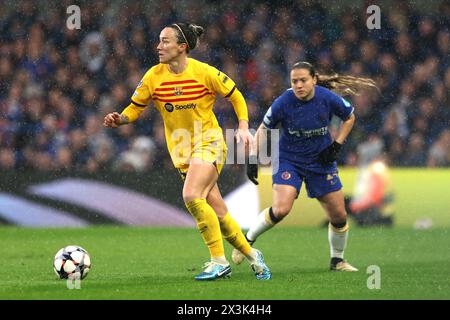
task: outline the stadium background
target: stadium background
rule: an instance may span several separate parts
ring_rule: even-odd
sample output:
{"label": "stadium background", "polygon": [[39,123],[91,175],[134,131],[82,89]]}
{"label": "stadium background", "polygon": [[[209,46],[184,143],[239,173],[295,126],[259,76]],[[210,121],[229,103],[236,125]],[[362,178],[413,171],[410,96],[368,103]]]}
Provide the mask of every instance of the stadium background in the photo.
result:
{"label": "stadium background", "polygon": [[[84,226],[88,224],[131,224],[151,226],[172,225],[170,221],[144,220],[134,224],[122,216],[112,216],[103,203],[79,202],[83,189],[90,182],[99,182],[103,188],[120,187],[122,194],[159,200],[171,206],[167,209],[188,216],[181,199],[181,183],[171,163],[166,149],[161,118],[150,106],[137,123],[111,131],[102,127],[103,116],[110,111],[122,111],[146,69],[158,62],[155,50],[162,26],[175,21],[193,22],[206,27],[206,34],[192,56],[216,67],[230,76],[247,99],[251,128],[256,128],[273,99],[289,86],[288,67],[298,60],[308,60],[324,73],[334,72],[374,78],[383,93],[351,98],[358,119],[338,161],[346,192],[352,193],[359,162],[374,148],[381,148],[392,174],[396,200],[395,225],[408,230],[425,220],[419,227],[445,228],[437,239],[444,239],[450,222],[450,204],[448,197],[450,174],[450,1],[342,1],[332,5],[327,1],[151,1],[147,2],[117,1],[0,1],[0,224],[26,226]],[[323,213],[317,203],[302,196],[283,225],[318,227],[323,221]],[[228,195],[247,182],[242,165],[226,165],[220,180],[223,193]],[[222,128],[234,128],[236,124],[233,108],[225,99],[219,99],[214,109]],[[81,30],[66,29],[66,7],[76,3],[81,9]],[[381,30],[368,30],[366,7],[377,3],[381,9]],[[260,188],[256,189],[259,208],[270,204],[270,176],[262,174]],[[140,207],[135,217],[142,217],[142,210],[157,218],[159,209]],[[5,243],[21,230],[4,227]],[[79,183],[75,190],[60,182]],[[90,244],[99,258],[99,245]],[[365,239],[365,233],[356,233],[356,239]],[[73,220],[55,219],[66,214]],[[438,296],[443,292],[430,290],[430,294]],[[72,232],[69,238],[76,241],[76,234]],[[100,191],[98,202],[105,201]],[[388,239],[394,239],[391,233],[386,233]],[[412,236],[405,232],[406,242]]]}
{"label": "stadium background", "polygon": [[[206,34],[192,56],[216,66],[235,80],[247,100],[252,128],[256,128],[273,99],[289,86],[288,67],[298,60],[309,60],[323,73],[339,73],[371,77],[376,80],[383,94],[363,95],[352,99],[358,119],[339,159],[340,166],[355,167],[370,149],[380,147],[391,167],[407,167],[448,168],[450,164],[450,64],[449,1],[430,1],[426,7],[419,1],[381,2],[381,29],[369,30],[366,26],[368,2],[341,2],[337,7],[318,1],[265,2],[261,1],[156,2],[108,1],[81,2],[81,30],[69,30],[66,26],[68,1],[2,1],[0,13],[0,169],[2,173],[2,190],[6,191],[15,185],[5,178],[9,172],[18,177],[39,174],[47,179],[56,175],[91,175],[96,179],[105,181],[113,176],[135,175],[130,186],[143,184],[143,180],[156,181],[155,175],[172,175],[173,169],[165,145],[162,122],[159,115],[150,107],[136,124],[122,127],[118,130],[108,130],[102,127],[102,118],[106,113],[126,106],[135,87],[146,70],[157,62],[156,47],[161,26],[174,21],[191,21],[206,27]],[[221,184],[226,194],[245,180],[242,165],[226,165]],[[214,110],[223,128],[236,128],[234,111],[227,101],[219,98]],[[163,194],[170,194],[176,207],[183,208],[180,198],[180,183],[174,179]],[[429,198],[431,208],[424,210],[423,215],[433,215],[432,206],[442,201],[439,188]],[[415,180],[411,184],[430,190],[423,180]],[[403,198],[405,203],[420,194],[413,191]],[[351,192],[354,180],[346,179],[346,192]],[[411,189],[395,181],[397,191]],[[407,216],[411,212],[406,208],[398,214]],[[264,199],[270,198],[268,191],[261,191]],[[439,180],[448,181],[445,175],[436,175]],[[322,215],[313,209],[313,215]],[[297,221],[310,221],[307,217]]]}

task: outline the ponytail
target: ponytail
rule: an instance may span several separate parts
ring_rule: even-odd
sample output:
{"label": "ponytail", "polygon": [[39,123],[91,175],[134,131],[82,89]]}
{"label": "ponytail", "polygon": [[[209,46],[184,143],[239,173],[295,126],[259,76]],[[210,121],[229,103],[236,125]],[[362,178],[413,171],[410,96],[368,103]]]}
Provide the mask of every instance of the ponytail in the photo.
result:
{"label": "ponytail", "polygon": [[317,77],[317,84],[327,88],[342,96],[345,95],[359,95],[362,90],[370,88],[371,89],[376,89],[379,93],[379,89],[376,84],[374,80],[367,78],[357,77],[344,75],[340,75],[336,73],[332,75],[322,75],[317,73],[313,65],[307,62],[302,61],[294,64],[291,70],[296,69],[307,69],[312,77]]}
{"label": "ponytail", "polygon": [[365,89],[376,89],[379,93],[379,89],[376,84],[375,81],[369,78],[356,77],[352,76],[335,74],[333,75],[323,75],[317,74],[317,84],[327,88],[342,96],[345,95],[358,95]]}

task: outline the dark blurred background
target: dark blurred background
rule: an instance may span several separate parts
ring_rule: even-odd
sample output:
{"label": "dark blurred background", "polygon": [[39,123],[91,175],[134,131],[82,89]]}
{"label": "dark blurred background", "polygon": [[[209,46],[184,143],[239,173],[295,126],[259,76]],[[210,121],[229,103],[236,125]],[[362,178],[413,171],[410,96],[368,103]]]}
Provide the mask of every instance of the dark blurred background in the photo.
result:
{"label": "dark blurred background", "polygon": [[[228,74],[235,82],[246,98],[252,127],[257,128],[271,102],[289,87],[289,67],[298,60],[306,60],[314,64],[321,73],[338,73],[374,78],[381,90],[381,94],[367,94],[352,98],[357,121],[339,160],[340,165],[356,166],[366,149],[379,148],[391,166],[450,167],[450,1],[403,1],[381,2],[381,29],[369,30],[366,26],[366,7],[372,2],[284,1],[230,1],[153,1],[144,3],[140,1],[0,1],[0,171],[17,170],[80,172],[94,173],[103,170],[145,171],[161,167],[172,167],[165,145],[163,125],[160,116],[150,106],[134,125],[121,126],[118,130],[104,129],[102,125],[104,114],[123,110],[145,71],[158,62],[156,51],[160,31],[166,25],[177,21],[201,24],[206,30],[199,47],[192,53],[192,57],[208,63]],[[236,128],[236,122],[232,105],[219,98],[214,109],[222,128]],[[81,30],[70,30],[66,27],[67,7],[76,3],[81,9]]]}

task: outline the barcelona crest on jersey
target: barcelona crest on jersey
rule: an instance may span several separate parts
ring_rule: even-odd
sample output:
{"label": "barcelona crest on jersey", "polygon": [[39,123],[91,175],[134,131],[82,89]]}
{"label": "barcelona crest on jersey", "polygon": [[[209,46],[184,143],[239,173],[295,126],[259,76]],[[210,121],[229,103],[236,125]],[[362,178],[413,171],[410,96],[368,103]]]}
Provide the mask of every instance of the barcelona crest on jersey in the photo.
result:
{"label": "barcelona crest on jersey", "polygon": [[184,88],[180,87],[174,87],[174,94],[175,96],[179,96],[183,94],[183,90],[182,89]]}

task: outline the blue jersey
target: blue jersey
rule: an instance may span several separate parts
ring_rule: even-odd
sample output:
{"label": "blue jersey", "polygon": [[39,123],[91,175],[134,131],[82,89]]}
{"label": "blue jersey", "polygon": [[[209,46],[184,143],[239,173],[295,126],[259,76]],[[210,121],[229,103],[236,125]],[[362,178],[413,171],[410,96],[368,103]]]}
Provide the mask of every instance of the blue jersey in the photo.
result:
{"label": "blue jersey", "polygon": [[315,90],[314,97],[308,101],[303,101],[296,97],[292,89],[288,89],[274,101],[264,117],[263,124],[267,129],[274,129],[280,122],[282,127],[279,145],[279,156],[280,160],[289,161],[309,170],[317,172],[326,172],[336,164],[324,165],[319,162],[318,157],[320,152],[332,143],[328,127],[334,114],[343,120],[348,119],[354,109],[348,101],[331,91],[323,87],[316,85]]}

